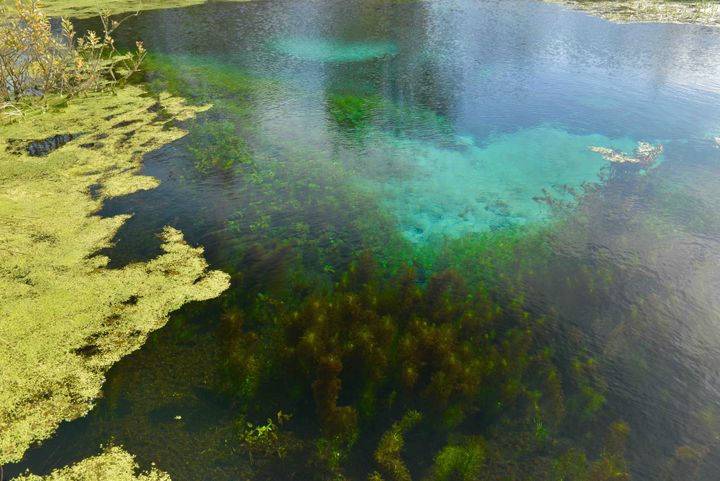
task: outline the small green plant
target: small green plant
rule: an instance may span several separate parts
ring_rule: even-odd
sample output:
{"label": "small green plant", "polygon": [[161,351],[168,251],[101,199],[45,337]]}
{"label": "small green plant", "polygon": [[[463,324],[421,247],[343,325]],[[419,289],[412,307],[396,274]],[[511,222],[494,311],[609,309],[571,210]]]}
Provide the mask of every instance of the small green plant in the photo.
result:
{"label": "small green plant", "polygon": [[347,128],[356,129],[367,126],[371,120],[374,113],[379,108],[379,100],[372,98],[360,97],[352,95],[331,95],[328,99],[328,111],[331,117],[339,126]]}
{"label": "small green plant", "polygon": [[435,460],[430,477],[426,478],[426,481],[448,481],[452,480],[467,481],[472,481],[478,479],[480,470],[485,460],[485,441],[479,436],[469,437],[458,444],[451,444],[446,446],[435,456]]}
{"label": "small green plant", "polygon": [[264,457],[273,456],[281,458],[285,456],[286,450],[279,436],[280,427],[291,419],[292,416],[279,411],[276,416],[277,423],[268,417],[266,424],[260,425],[255,425],[247,421],[246,426],[241,435],[241,443],[249,455],[251,462],[254,461],[254,456]]}
{"label": "small green plant", "polygon": [[[382,435],[375,454],[375,460],[382,469],[390,475],[390,479],[394,481],[413,481],[409,470],[402,458],[402,453],[405,443],[405,434],[422,420],[421,412],[412,410],[407,412],[399,422],[393,424],[391,428]],[[383,479],[376,473],[372,473],[378,479]]]}

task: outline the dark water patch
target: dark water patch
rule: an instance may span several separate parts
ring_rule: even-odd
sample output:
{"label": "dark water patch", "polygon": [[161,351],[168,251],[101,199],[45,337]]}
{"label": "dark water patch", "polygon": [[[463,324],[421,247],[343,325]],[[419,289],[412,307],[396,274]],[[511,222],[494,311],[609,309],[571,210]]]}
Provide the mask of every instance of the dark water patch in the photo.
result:
{"label": "dark water patch", "polygon": [[75,139],[83,135],[82,133],[69,133],[65,134],[57,134],[53,136],[38,140],[31,140],[9,139],[7,151],[18,155],[25,151],[29,156],[38,157],[45,156],[58,149]]}
{"label": "dark water patch", "polygon": [[99,142],[93,141],[95,142],[91,142],[85,143],[80,145],[80,147],[88,149],[97,150],[101,149],[105,145],[101,142]]}
{"label": "dark water patch", "polygon": [[94,184],[89,187],[89,192],[91,199],[95,200],[99,199],[102,193],[103,186],[100,184]]}
{"label": "dark water patch", "polygon": [[137,119],[133,119],[131,120],[127,120],[119,122],[118,123],[111,126],[112,129],[122,128],[141,122],[141,120]]}

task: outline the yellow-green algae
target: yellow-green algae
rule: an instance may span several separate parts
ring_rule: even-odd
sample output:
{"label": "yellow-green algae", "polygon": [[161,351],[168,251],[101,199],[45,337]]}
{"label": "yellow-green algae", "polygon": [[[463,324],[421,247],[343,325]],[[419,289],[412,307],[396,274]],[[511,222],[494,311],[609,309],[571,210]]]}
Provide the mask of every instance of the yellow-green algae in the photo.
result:
{"label": "yellow-green algae", "polygon": [[[48,16],[57,17],[88,18],[97,16],[101,11],[112,15],[124,13],[131,13],[150,10],[184,7],[209,3],[208,0],[42,0],[43,10]],[[250,0],[218,0],[227,2],[241,2]]]}
{"label": "yellow-green algae", "polygon": [[[100,392],[105,373],[114,362],[142,345],[148,333],[164,325],[170,312],[188,302],[215,297],[229,286],[227,274],[208,270],[202,249],[187,246],[180,232],[167,226],[162,234],[164,254],[148,262],[138,262],[119,269],[107,269],[109,258],[95,253],[111,244],[112,237],[129,216],[100,217],[96,215],[104,199],[157,186],[157,179],[138,175],[143,154],[181,137],[186,133],[167,122],[192,118],[200,108],[187,107],[181,99],[162,94],[158,99],[146,96],[139,87],[125,87],[114,96],[97,94],[71,101],[58,111],[32,116],[0,126],[0,380],[0,464],[19,460],[31,443],[49,437],[61,421],[75,419],[87,413]],[[10,139],[41,139],[69,131],[84,135],[41,158],[9,152]]]}
{"label": "yellow-green algae", "polygon": [[699,0],[695,1],[688,0],[544,0],[552,3],[556,3],[576,8],[617,23],[681,23],[720,26],[720,4],[716,1]]}
{"label": "yellow-green algae", "polygon": [[30,474],[14,478],[14,481],[170,481],[171,479],[169,475],[155,468],[149,471],[137,473],[138,466],[131,454],[118,447],[110,447],[99,455],[87,458],[71,466],[55,470],[47,476],[39,476]]}

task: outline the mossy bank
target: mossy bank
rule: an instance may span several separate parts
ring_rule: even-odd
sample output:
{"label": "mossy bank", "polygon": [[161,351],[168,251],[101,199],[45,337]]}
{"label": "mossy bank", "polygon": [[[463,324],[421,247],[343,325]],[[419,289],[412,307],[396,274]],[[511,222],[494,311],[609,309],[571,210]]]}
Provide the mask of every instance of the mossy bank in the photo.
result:
{"label": "mossy bank", "polygon": [[[160,9],[177,8],[207,3],[207,0],[107,0],[103,1],[91,0],[78,0],[74,1],[62,0],[43,0],[44,11],[48,16],[57,17],[87,18],[96,17],[102,11],[112,15],[124,13],[133,13],[143,11]],[[221,0],[231,2],[242,2],[251,0]]]}
{"label": "mossy bank", "polygon": [[701,0],[697,1],[677,0],[544,0],[552,3],[556,3],[572,7],[606,19],[610,21],[621,23],[678,23],[720,26],[720,4],[714,1]]}
{"label": "mossy bank", "polygon": [[172,122],[192,118],[200,109],[187,107],[182,100],[165,95],[151,97],[135,86],[119,90],[116,95],[96,94],[70,101],[46,113],[26,116],[18,121],[0,124],[0,339],[0,378],[4,380],[0,398],[0,464],[19,460],[30,444],[48,438],[62,421],[76,419],[90,411],[111,365],[143,344],[149,332],[165,325],[169,313],[188,302],[216,297],[228,287],[228,276],[218,271],[209,271],[201,248],[186,245],[181,232],[168,226],[161,233],[164,253],[157,258],[116,269],[107,268],[109,259],[97,252],[110,245],[114,235],[129,216],[102,218],[96,214],[106,199],[157,186],[155,178],[138,175],[143,154],[182,137],[185,132],[173,126]]}
{"label": "mossy bank", "polygon": [[170,481],[170,477],[165,473],[155,468],[148,471],[138,473],[138,467],[132,455],[117,447],[112,447],[107,449],[100,454],[83,460],[71,466],[55,470],[47,476],[40,476],[29,474],[15,478],[15,481],[62,481],[66,480],[83,481]]}

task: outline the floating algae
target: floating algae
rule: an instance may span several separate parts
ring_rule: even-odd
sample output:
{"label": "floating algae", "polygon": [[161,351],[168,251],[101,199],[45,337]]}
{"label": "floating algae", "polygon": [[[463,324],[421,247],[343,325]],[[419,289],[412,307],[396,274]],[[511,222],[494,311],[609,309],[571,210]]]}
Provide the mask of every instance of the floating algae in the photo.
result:
{"label": "floating algae", "polygon": [[101,454],[83,460],[71,466],[58,469],[46,476],[39,476],[30,474],[14,478],[17,481],[64,481],[68,480],[77,481],[170,481],[170,477],[165,473],[154,468],[147,472],[136,473],[138,467],[132,455],[117,447],[110,447]]}
{"label": "floating algae", "polygon": [[664,149],[662,145],[655,146],[645,142],[639,142],[632,155],[627,154],[619,150],[605,147],[591,146],[588,148],[593,152],[601,154],[604,159],[614,164],[633,164],[641,166],[652,166],[658,159]]}
{"label": "floating algae", "polygon": [[393,56],[398,52],[395,43],[383,41],[344,42],[322,39],[300,38],[283,38],[272,43],[272,47],[279,52],[299,59],[323,62],[355,62],[373,60]]}
{"label": "floating algae", "polygon": [[[0,378],[4,380],[0,396],[0,464],[19,460],[31,443],[49,437],[61,421],[74,419],[86,414],[99,394],[106,370],[122,357],[141,346],[149,332],[165,324],[168,314],[187,302],[215,297],[229,286],[226,274],[208,270],[201,249],[186,245],[180,232],[167,226],[162,234],[164,254],[147,262],[131,264],[121,269],[106,269],[109,258],[94,254],[108,245],[128,216],[104,218],[95,215],[107,198],[157,186],[157,179],[138,175],[142,154],[182,137],[185,132],[168,126],[167,116],[179,120],[191,119],[199,109],[186,107],[181,100],[161,94],[158,100],[145,96],[140,88],[126,87],[115,96],[95,95],[71,101],[61,110],[0,126],[0,340]],[[63,131],[70,125],[103,142],[94,150],[70,142],[42,157],[8,153],[6,138],[46,138]],[[165,117],[147,110],[157,101],[162,107]]]}
{"label": "floating algae", "polygon": [[[106,0],[101,3],[96,0],[44,0],[42,3],[44,12],[49,16],[56,17],[88,18],[95,17],[102,11],[112,15],[126,13],[132,13],[150,10],[176,8],[205,4],[208,0]],[[250,0],[220,0],[230,2],[242,2]]]}
{"label": "floating algae", "polygon": [[720,25],[720,6],[716,2],[672,0],[545,0],[553,3],[557,3],[579,9],[614,22],[623,23],[680,23],[710,25]]}

